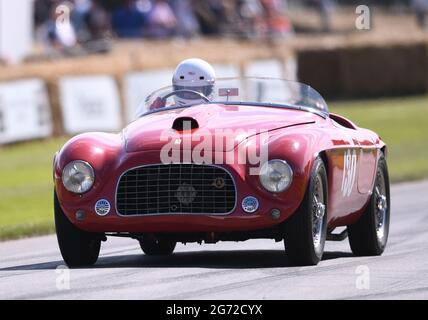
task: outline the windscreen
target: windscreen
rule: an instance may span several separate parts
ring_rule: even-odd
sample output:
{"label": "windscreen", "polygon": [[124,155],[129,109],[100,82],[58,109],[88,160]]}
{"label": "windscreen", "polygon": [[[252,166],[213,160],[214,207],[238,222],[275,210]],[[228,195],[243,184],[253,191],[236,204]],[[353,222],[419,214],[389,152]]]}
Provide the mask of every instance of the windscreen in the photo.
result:
{"label": "windscreen", "polygon": [[170,108],[185,107],[190,107],[197,104],[208,104],[212,103],[225,104],[242,104],[260,106],[269,106],[281,108],[295,108],[328,115],[328,108],[326,103],[322,96],[315,90],[308,85],[297,82],[282,79],[262,78],[224,78],[217,80],[212,90],[198,90],[198,86],[194,86],[190,82],[188,86],[180,86],[179,90],[175,87],[171,86],[160,89],[150,94],[140,106],[136,116],[141,116],[147,113],[163,110]]}

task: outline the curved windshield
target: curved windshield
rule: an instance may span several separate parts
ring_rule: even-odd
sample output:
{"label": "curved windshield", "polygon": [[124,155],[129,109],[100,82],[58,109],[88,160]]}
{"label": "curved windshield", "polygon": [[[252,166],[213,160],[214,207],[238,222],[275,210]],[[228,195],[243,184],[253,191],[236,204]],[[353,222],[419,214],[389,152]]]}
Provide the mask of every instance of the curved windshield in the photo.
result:
{"label": "curved windshield", "polygon": [[136,116],[141,116],[147,113],[168,109],[187,107],[198,104],[210,104],[214,103],[218,104],[267,106],[283,108],[291,108],[313,112],[326,116],[328,113],[328,108],[326,103],[322,96],[315,90],[308,85],[297,82],[281,79],[251,77],[253,78],[228,78],[218,79],[211,90],[199,90],[198,86],[189,85],[185,87],[175,88],[173,86],[162,88],[150,94],[140,106]]}

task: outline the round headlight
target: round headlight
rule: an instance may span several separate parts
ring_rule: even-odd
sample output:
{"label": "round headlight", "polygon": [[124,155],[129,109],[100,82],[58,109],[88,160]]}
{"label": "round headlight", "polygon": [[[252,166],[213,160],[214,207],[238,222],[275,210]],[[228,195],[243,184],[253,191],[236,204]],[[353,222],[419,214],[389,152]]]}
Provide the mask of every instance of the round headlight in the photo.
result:
{"label": "round headlight", "polygon": [[262,167],[260,173],[260,181],[264,188],[269,191],[274,193],[278,193],[286,190],[290,186],[292,181],[293,173],[291,168],[285,160],[271,160],[265,163]]}
{"label": "round headlight", "polygon": [[62,177],[62,181],[65,188],[69,191],[78,194],[82,194],[90,190],[93,185],[95,177],[93,169],[88,163],[83,161],[77,160],[78,161],[73,161],[66,165],[63,170]]}

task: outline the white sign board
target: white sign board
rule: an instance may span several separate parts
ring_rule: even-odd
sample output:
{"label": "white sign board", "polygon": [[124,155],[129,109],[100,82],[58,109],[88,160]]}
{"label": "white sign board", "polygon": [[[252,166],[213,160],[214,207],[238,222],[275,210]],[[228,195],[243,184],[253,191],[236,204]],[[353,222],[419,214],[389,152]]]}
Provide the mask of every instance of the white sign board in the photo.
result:
{"label": "white sign board", "polygon": [[228,64],[215,64],[217,65],[213,65],[216,75],[217,78],[228,78],[232,77],[237,78],[235,77],[240,77],[240,73],[239,68],[236,67],[236,66]]}
{"label": "white sign board", "polygon": [[278,60],[270,59],[268,60],[257,60],[250,63],[246,66],[245,71],[245,75],[249,77],[261,77],[280,78],[284,78],[283,69],[283,64]]}
{"label": "white sign board", "polygon": [[0,144],[28,140],[50,136],[52,133],[52,127],[50,109],[46,89],[43,81],[36,79],[24,80],[4,83],[0,83]]}
{"label": "white sign board", "polygon": [[148,95],[157,90],[163,87],[173,85],[171,83],[174,70],[170,69],[159,69],[161,70],[156,70],[141,72],[133,72],[126,75],[124,79],[124,86],[126,110],[127,123],[135,120],[137,112],[141,113],[145,110],[139,110],[139,108],[144,108],[144,102]]}
{"label": "white sign board", "polygon": [[289,57],[285,62],[285,71],[284,78],[291,81],[297,81],[297,72],[298,70],[296,58],[292,57]]}
{"label": "white sign board", "polygon": [[60,101],[62,109],[64,127],[66,134],[73,134],[92,131],[114,132],[120,130],[122,121],[121,120],[120,101],[117,87],[114,79],[110,76],[71,76],[60,79],[59,83]]}
{"label": "white sign board", "polygon": [[[287,68],[284,68],[284,65],[278,60],[271,59],[273,60],[261,60],[255,61],[247,65],[245,71],[246,76],[251,77],[264,77],[271,78],[284,79],[286,75],[284,71],[293,72],[292,66],[287,65]],[[292,95],[292,89],[296,86],[292,84],[289,87],[286,82],[276,81],[272,81],[270,86],[263,85],[259,85],[256,81],[252,82],[253,88],[250,88],[250,92],[254,92],[262,90],[259,94],[265,98],[263,99],[273,102],[285,102],[289,100]],[[292,69],[289,71],[289,67]]]}
{"label": "white sign board", "polygon": [[18,63],[27,55],[31,52],[33,43],[33,12],[34,0],[0,0],[0,59],[10,63]]}

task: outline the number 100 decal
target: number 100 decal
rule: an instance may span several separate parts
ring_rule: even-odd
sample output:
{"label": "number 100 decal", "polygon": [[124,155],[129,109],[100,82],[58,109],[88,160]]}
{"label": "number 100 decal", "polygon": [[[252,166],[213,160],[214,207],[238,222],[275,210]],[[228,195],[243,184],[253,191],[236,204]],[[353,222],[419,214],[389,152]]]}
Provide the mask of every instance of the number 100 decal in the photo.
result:
{"label": "number 100 decal", "polygon": [[354,185],[356,177],[357,161],[357,155],[356,150],[347,150],[344,154],[344,166],[342,184],[341,190],[344,197],[348,197],[351,195]]}

